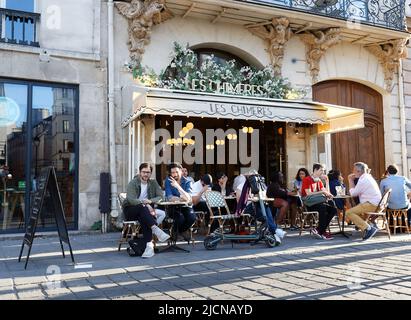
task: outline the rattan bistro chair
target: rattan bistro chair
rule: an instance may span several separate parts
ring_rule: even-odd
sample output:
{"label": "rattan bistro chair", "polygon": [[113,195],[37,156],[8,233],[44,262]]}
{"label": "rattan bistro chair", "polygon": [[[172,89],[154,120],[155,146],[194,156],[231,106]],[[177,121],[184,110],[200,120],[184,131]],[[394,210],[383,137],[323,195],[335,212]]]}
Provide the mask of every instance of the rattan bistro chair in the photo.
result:
{"label": "rattan bistro chair", "polygon": [[[129,240],[131,240],[137,238],[140,229],[140,225],[139,221],[123,221],[123,226],[118,246],[118,251],[122,250],[121,249],[121,245],[123,244],[127,244]],[[119,206],[123,212],[123,216],[124,216],[123,205],[126,198],[126,193],[119,193],[117,198],[119,205]]]}
{"label": "rattan bistro chair", "polygon": [[385,224],[385,228],[388,234],[388,237],[390,240],[391,236],[389,226],[386,215],[386,211],[388,206],[388,201],[392,191],[392,189],[387,189],[389,190],[386,190],[381,199],[375,211],[376,212],[369,212],[363,213],[367,216],[367,220],[371,222],[375,222],[378,218],[383,220],[383,228]]}
{"label": "rattan bistro chair", "polygon": [[[209,222],[207,228],[207,234],[211,233],[210,232],[211,226],[214,220],[218,221],[221,232],[224,233],[224,228],[227,221],[234,221],[235,230],[238,230],[237,225],[237,221],[239,216],[232,214],[231,213],[229,208],[224,197],[220,192],[214,191],[206,191],[204,194],[206,201],[206,203],[210,213],[210,217]],[[242,214],[241,217],[249,218],[249,214]],[[227,214],[222,214],[222,209],[224,208]],[[215,215],[215,210],[218,210],[219,215]]]}
{"label": "rattan bistro chair", "polygon": [[389,209],[388,207],[386,211],[387,215],[387,219],[389,224],[389,228],[393,230],[394,235],[395,235],[398,228],[399,228],[402,233],[402,229],[406,230],[408,234],[410,234],[407,215],[408,213],[408,209]]}
{"label": "rattan bistro chair", "polygon": [[299,219],[300,225],[300,230],[299,235],[301,236],[302,232],[305,227],[307,222],[309,221],[309,228],[310,234],[312,233],[312,229],[317,226],[318,216],[319,218],[319,212],[317,211],[308,211],[308,210],[304,203],[300,194],[298,193],[299,204],[297,206],[298,213],[297,214],[297,218]]}

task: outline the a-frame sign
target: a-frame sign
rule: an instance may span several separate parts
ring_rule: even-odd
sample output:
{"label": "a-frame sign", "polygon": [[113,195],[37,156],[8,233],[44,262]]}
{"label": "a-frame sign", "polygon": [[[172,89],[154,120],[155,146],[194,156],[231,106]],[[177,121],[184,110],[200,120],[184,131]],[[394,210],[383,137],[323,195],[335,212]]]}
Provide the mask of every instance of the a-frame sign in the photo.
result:
{"label": "a-frame sign", "polygon": [[37,178],[37,189],[33,197],[32,202],[30,215],[22,245],[18,261],[20,262],[24,248],[24,244],[28,246],[28,252],[25,265],[25,269],[26,269],[35,235],[37,224],[43,208],[44,201],[47,193],[47,200],[51,200],[51,208],[53,208],[53,213],[57,226],[63,258],[65,258],[63,243],[64,242],[68,244],[70,251],[71,258],[74,264],[74,257],[69,239],[63,206],[54,167],[50,166],[42,169],[39,176]]}

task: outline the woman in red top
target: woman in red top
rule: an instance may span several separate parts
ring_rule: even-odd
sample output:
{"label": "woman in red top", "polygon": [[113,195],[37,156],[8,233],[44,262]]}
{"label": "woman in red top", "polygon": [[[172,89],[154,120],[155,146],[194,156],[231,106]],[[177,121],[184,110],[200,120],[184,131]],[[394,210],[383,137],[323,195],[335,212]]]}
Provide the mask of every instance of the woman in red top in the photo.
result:
{"label": "woman in red top", "polygon": [[[331,201],[327,201],[330,203],[322,203],[307,207],[308,211],[319,211],[319,220],[318,227],[312,230],[313,234],[319,238],[326,240],[330,240],[333,239],[331,235],[326,230],[330,222],[334,216],[337,212]],[[323,165],[319,164],[313,164],[313,174],[303,179],[302,183],[301,192],[302,197],[305,197],[310,194],[317,193],[321,193],[325,194],[327,198],[332,199],[332,194],[327,191],[322,182],[320,178],[324,171]]]}

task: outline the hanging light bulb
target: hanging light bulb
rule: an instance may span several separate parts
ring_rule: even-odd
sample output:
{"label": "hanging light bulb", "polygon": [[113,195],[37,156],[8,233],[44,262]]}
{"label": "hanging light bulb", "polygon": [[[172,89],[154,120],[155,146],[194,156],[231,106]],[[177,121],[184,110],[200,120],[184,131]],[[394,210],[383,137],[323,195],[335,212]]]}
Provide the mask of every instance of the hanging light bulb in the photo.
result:
{"label": "hanging light bulb", "polygon": [[188,122],[186,125],[186,127],[190,130],[192,130],[194,126],[192,122]]}
{"label": "hanging light bulb", "polygon": [[176,141],[177,144],[182,144],[182,138],[178,138]]}
{"label": "hanging light bulb", "polygon": [[180,138],[181,137],[184,137],[185,135],[185,133],[181,130],[179,133]]}
{"label": "hanging light bulb", "polygon": [[190,131],[189,130],[187,127],[183,127],[185,128],[182,128],[182,132],[185,134],[186,134]]}
{"label": "hanging light bulb", "polygon": [[237,134],[233,134],[233,140],[237,140]]}
{"label": "hanging light bulb", "polygon": [[220,140],[220,145],[224,145],[225,143],[225,141],[224,140]]}
{"label": "hanging light bulb", "polygon": [[167,139],[166,143],[167,145],[171,145],[172,143],[172,139]]}
{"label": "hanging light bulb", "polygon": [[253,133],[254,129],[253,127],[249,127],[248,129],[248,133],[251,133],[249,134]]}
{"label": "hanging light bulb", "polygon": [[213,150],[214,149],[214,145],[210,145],[210,149]]}
{"label": "hanging light bulb", "polygon": [[233,135],[232,134],[228,134],[227,136],[228,140],[232,140],[233,139]]}
{"label": "hanging light bulb", "polygon": [[209,150],[210,150],[210,145],[206,145],[206,149]]}
{"label": "hanging light bulb", "polygon": [[220,140],[216,140],[215,144],[216,142],[216,145],[220,145],[221,144]]}
{"label": "hanging light bulb", "polygon": [[248,128],[247,127],[243,127],[242,129],[243,133],[247,133],[248,132]]}

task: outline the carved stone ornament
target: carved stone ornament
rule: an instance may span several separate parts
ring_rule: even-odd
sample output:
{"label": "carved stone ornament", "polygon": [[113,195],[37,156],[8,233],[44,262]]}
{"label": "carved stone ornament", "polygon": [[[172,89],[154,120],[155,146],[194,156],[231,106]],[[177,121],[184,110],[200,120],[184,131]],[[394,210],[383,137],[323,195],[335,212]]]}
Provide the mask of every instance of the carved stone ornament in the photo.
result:
{"label": "carved stone ornament", "polygon": [[300,35],[301,40],[306,44],[306,57],[313,83],[318,82],[318,77],[320,69],[320,61],[323,56],[329,48],[337,44],[341,41],[341,35],[340,37],[341,29],[339,28],[330,28],[326,30],[321,30],[311,31],[304,33]]}
{"label": "carved stone ornament", "polygon": [[121,2],[116,2],[115,5],[121,14],[128,19],[128,29],[129,39],[128,44],[130,53],[131,63],[134,65],[140,63],[145,50],[145,46],[150,43],[151,29],[153,24],[158,24],[172,17],[173,15],[170,10],[165,9],[164,0],[133,0],[129,3]]}
{"label": "carved stone ornament", "polygon": [[393,79],[396,72],[400,63],[400,59],[407,58],[407,48],[406,44],[408,39],[400,39],[398,40],[394,40],[388,43],[382,44],[378,44],[371,46],[366,47],[368,51],[376,56],[383,67],[384,71],[385,83],[387,91],[391,92],[393,88]]}
{"label": "carved stone ornament", "polygon": [[270,24],[253,27],[249,27],[249,31],[266,41],[268,45],[268,49],[267,50],[270,56],[272,66],[274,70],[275,75],[280,76],[281,72],[284,54],[284,47],[287,41],[291,38],[292,34],[292,30],[289,26],[289,20],[284,17],[279,18],[273,18]]}

